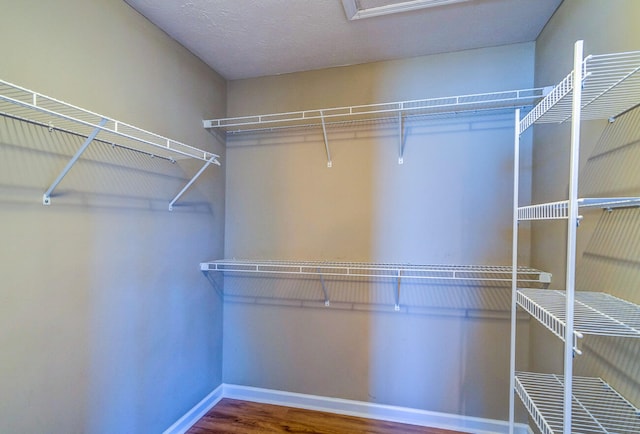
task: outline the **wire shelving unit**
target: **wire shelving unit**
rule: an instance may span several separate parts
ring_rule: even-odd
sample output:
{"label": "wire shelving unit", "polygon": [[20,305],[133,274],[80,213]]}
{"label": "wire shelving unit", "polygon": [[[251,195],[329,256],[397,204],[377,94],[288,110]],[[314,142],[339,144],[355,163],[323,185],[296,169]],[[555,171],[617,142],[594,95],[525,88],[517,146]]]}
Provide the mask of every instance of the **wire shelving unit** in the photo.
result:
{"label": "wire shelving unit", "polygon": [[[578,339],[588,334],[606,336],[640,337],[640,307],[605,293],[575,291],[575,278],[577,227],[582,218],[579,214],[580,208],[601,208],[609,211],[619,208],[640,206],[640,197],[578,198],[578,186],[580,127],[582,120],[607,119],[611,121],[640,105],[640,51],[583,57],[583,41],[577,41],[575,45],[573,70],[524,117],[516,109],[515,134],[512,283],[509,422],[511,434],[514,427],[514,394],[519,396],[538,427],[544,434],[581,432],[598,433],[623,433],[640,432],[640,415],[636,409],[600,379],[586,379],[573,376],[573,357],[581,353],[577,346]],[[571,121],[571,145],[568,200],[518,207],[519,169],[519,143],[521,134],[534,124],[561,123]],[[518,226],[519,221],[567,219],[567,238],[566,279],[564,291],[521,287],[517,279]],[[516,317],[518,305],[564,341],[563,360],[564,376],[516,372],[515,354],[516,340]]]}
{"label": "wire shelving unit", "polygon": [[332,163],[327,130],[330,125],[350,125],[367,122],[392,121],[398,126],[399,152],[398,163],[403,164],[404,122],[408,120],[469,113],[486,112],[508,109],[531,107],[549,92],[550,88],[525,89],[445,97],[351,106],[265,114],[203,120],[203,128],[222,131],[227,134],[235,134],[266,131],[279,131],[284,129],[317,127],[321,128],[327,156],[327,166],[332,168]]}
{"label": "wire shelving unit", "polygon": [[43,195],[43,205],[50,205],[53,191],[94,139],[117,147],[164,158],[172,162],[183,159],[194,159],[203,161],[204,165],[174,198],[169,205],[170,211],[174,204],[205,170],[211,164],[220,165],[219,156],[215,154],[142,129],[134,126],[93,112],[5,81],[0,79],[0,115],[45,127],[51,131],[56,130],[84,137],[85,141],[51,185]]}
{"label": "wire shelving unit", "polygon": [[[298,261],[254,260],[234,260],[226,259],[200,263],[200,269],[205,272],[210,272],[290,275],[303,277],[308,276],[318,276],[324,285],[323,277],[360,278],[376,278],[395,279],[397,284],[394,288],[395,309],[400,311],[400,284],[403,279],[448,281],[497,282],[510,282],[512,278],[512,266],[456,265],[428,265],[385,263]],[[518,267],[518,279],[521,285],[547,285],[551,280],[551,274],[546,272],[527,267]],[[325,288],[325,305],[331,305]]]}

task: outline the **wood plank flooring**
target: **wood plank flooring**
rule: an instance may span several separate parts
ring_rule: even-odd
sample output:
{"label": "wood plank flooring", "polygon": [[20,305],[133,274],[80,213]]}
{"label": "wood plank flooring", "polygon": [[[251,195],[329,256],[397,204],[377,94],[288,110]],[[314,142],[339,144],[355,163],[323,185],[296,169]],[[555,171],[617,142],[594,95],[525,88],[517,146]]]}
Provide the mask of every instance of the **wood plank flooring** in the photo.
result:
{"label": "wood plank flooring", "polygon": [[236,434],[259,433],[355,434],[462,434],[452,431],[355,417],[274,405],[256,403],[224,398],[214,407],[187,432],[187,434]]}

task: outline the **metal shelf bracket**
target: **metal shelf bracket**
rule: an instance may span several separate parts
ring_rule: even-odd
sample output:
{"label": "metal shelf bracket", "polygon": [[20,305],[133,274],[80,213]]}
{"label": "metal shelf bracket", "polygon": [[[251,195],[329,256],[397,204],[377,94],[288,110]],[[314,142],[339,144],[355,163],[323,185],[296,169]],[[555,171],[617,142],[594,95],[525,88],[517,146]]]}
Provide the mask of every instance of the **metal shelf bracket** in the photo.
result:
{"label": "metal shelf bracket", "polygon": [[331,157],[328,140],[326,129],[326,126],[324,114],[322,110],[321,109],[320,113],[323,135],[325,146],[327,157],[327,167],[330,168],[332,167],[332,162]]}
{"label": "metal shelf bracket", "polygon": [[[106,118],[102,118],[98,126],[89,134],[80,148],[76,152],[71,159],[43,195],[43,205],[51,205],[51,195],[54,190],[70,170],[97,135],[101,131],[103,126],[107,123],[108,119]],[[50,123],[49,131],[53,131],[53,127]]]}
{"label": "metal shelf bracket", "polygon": [[169,204],[168,208],[170,212],[173,210],[173,206],[175,203],[186,191],[200,176],[206,169],[209,165],[213,163],[213,164],[220,165],[220,163],[216,157],[212,157],[208,160],[207,160],[203,166],[191,179],[174,198]]}
{"label": "metal shelf bracket", "polygon": [[[324,304],[327,308],[328,307],[330,306],[330,302],[323,275],[319,274],[321,286],[324,296]],[[318,273],[320,273],[320,271],[318,268]]]}
{"label": "metal shelf bracket", "polygon": [[400,311],[400,302],[399,304],[400,298],[400,294],[401,278],[400,274],[401,272],[402,271],[398,270],[397,282],[395,294],[395,303],[394,310],[396,311]]}
{"label": "metal shelf bracket", "polygon": [[401,112],[398,113],[399,136],[399,142],[398,155],[399,153],[398,161],[398,165],[402,165],[404,161],[403,158],[405,143],[404,124],[404,120]]}

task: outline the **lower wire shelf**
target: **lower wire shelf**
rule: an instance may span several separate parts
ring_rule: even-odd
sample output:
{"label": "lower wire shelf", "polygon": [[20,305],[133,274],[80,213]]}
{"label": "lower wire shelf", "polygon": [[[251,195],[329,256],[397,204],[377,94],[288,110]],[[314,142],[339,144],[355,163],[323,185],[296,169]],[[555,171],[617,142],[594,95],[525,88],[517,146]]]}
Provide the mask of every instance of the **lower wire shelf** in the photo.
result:
{"label": "lower wire shelf", "polygon": [[[572,400],[572,432],[578,433],[629,434],[640,432],[640,411],[600,378],[580,377],[573,377]],[[515,385],[516,392],[529,412],[536,425],[543,434],[563,433],[563,397],[564,379],[562,375],[521,372],[516,372]]]}
{"label": "lower wire shelf", "polygon": [[[200,270],[206,273],[218,273],[231,276],[243,275],[261,277],[274,276],[299,278],[318,277],[325,306],[330,306],[333,301],[324,279],[351,281],[365,279],[382,279],[392,282],[394,310],[401,311],[401,282],[409,281],[416,282],[434,281],[441,285],[445,282],[452,285],[465,282],[466,286],[480,284],[491,288],[481,294],[458,294],[460,300],[473,300],[470,309],[477,309],[473,306],[479,305],[483,309],[502,311],[500,296],[495,297],[494,287],[503,287],[513,279],[513,266],[471,265],[426,265],[391,263],[335,262],[306,261],[252,260],[223,259],[200,263]],[[526,267],[518,267],[516,274],[519,285],[527,287],[546,287],[551,280],[551,274],[546,272]],[[409,292],[415,295],[415,290]],[[450,298],[456,298],[453,294]],[[456,307],[461,303],[455,303]],[[451,303],[445,305],[450,307]]]}
{"label": "lower wire shelf", "polygon": [[[582,337],[582,335],[593,335],[640,338],[640,306],[605,293],[576,291],[575,293],[574,326],[575,330],[574,347],[576,343],[575,337]],[[532,288],[518,289],[517,298],[518,304],[557,336],[564,341],[566,333],[565,329],[566,295],[565,291]],[[579,354],[579,349],[575,349]]]}
{"label": "lower wire shelf", "polygon": [[[312,261],[247,260],[224,259],[200,263],[201,271],[278,274],[314,275],[352,277],[376,277],[422,279],[455,280],[496,281],[510,282],[512,277],[512,266],[471,265],[426,265],[391,263],[332,262]],[[518,267],[518,281],[522,283],[550,283],[552,274],[527,267]]]}

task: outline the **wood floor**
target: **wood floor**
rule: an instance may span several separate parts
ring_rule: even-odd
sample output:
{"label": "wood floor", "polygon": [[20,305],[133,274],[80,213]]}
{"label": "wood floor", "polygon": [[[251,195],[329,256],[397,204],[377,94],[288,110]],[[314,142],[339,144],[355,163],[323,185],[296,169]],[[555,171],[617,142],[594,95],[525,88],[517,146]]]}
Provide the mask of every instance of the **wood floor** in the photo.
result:
{"label": "wood floor", "polygon": [[234,434],[257,433],[291,433],[346,434],[461,434],[453,431],[361,418],[273,405],[262,404],[224,398],[214,407],[187,432],[187,434]]}

